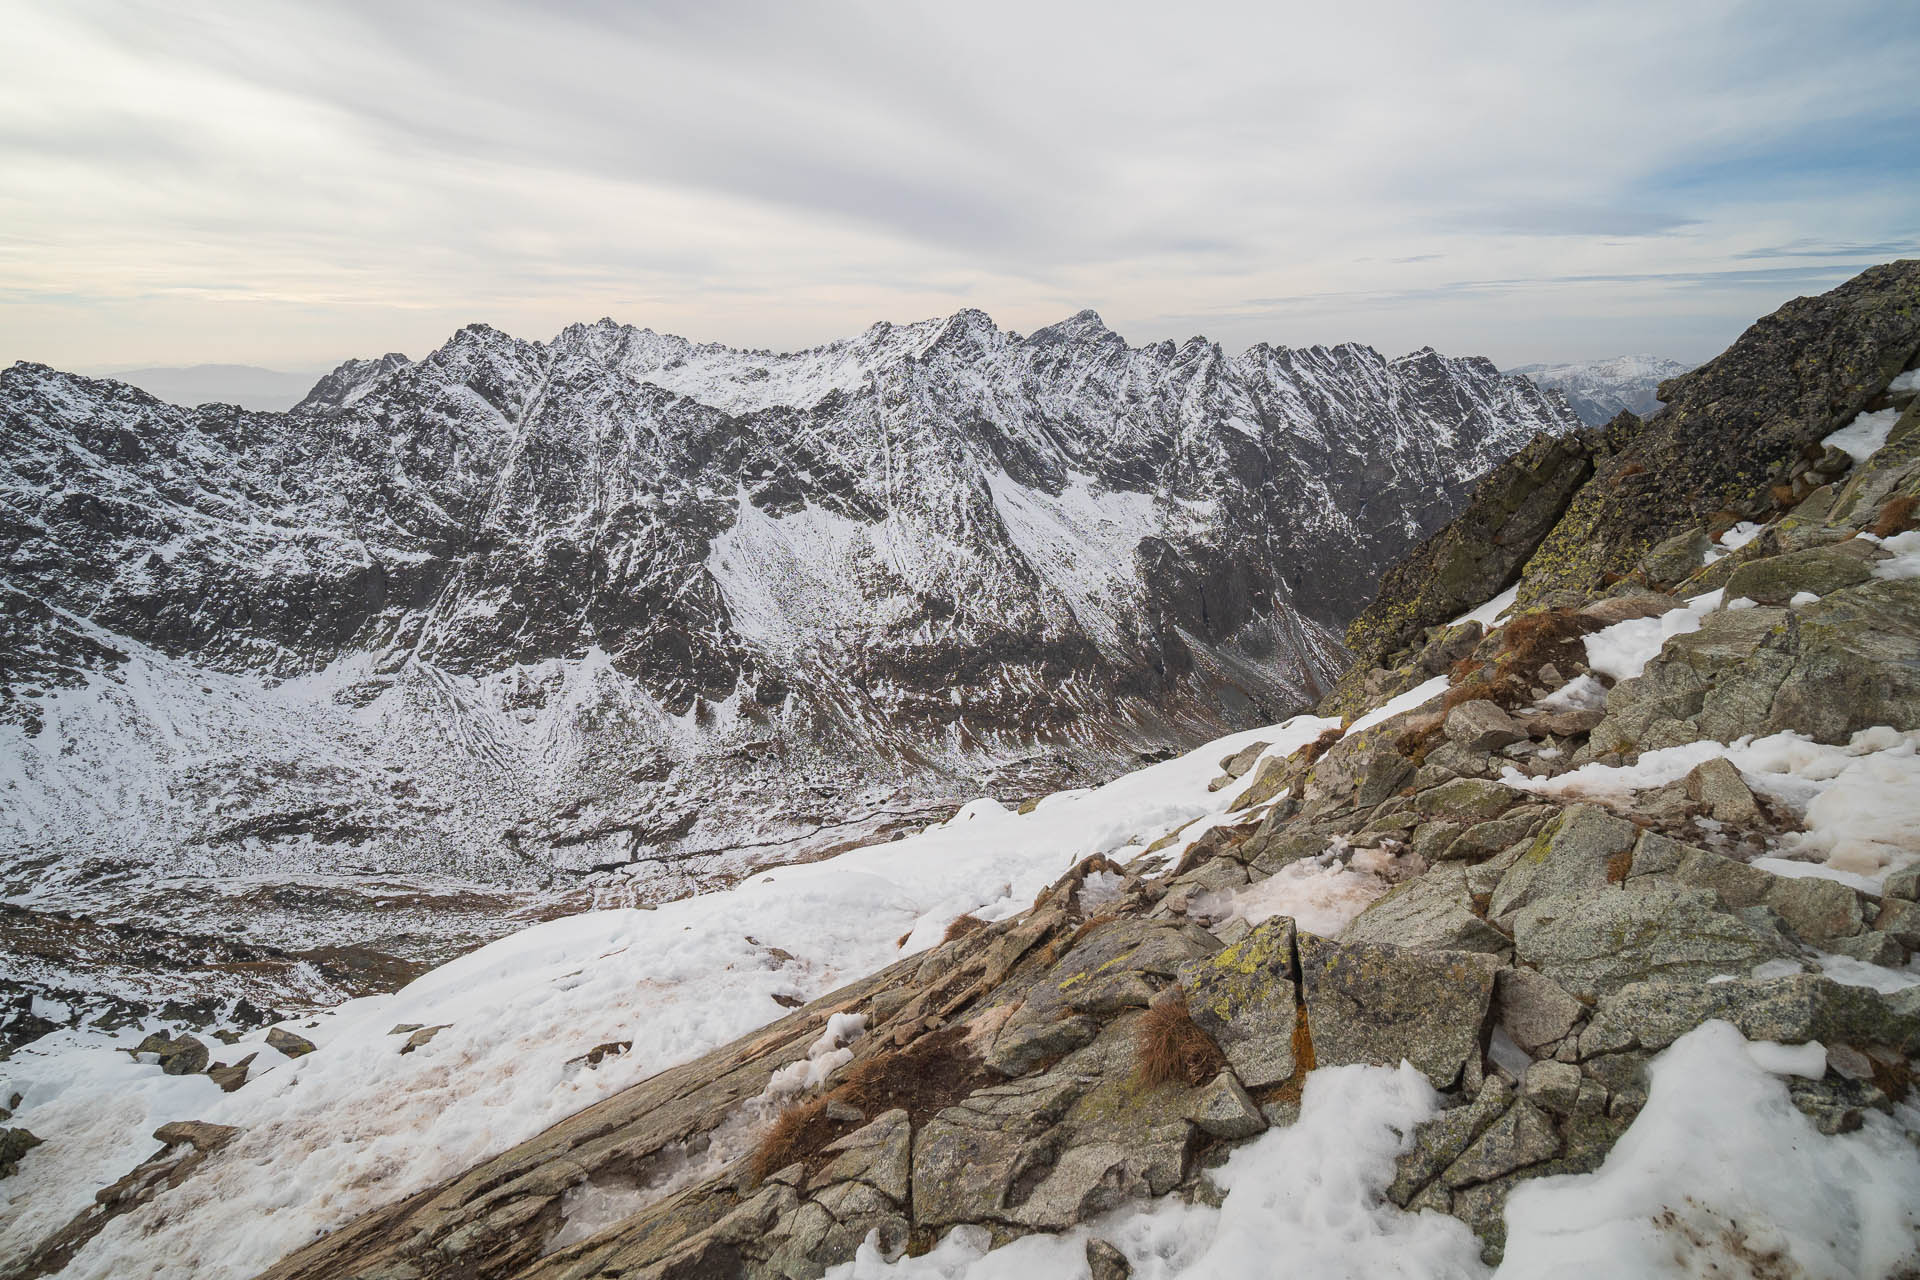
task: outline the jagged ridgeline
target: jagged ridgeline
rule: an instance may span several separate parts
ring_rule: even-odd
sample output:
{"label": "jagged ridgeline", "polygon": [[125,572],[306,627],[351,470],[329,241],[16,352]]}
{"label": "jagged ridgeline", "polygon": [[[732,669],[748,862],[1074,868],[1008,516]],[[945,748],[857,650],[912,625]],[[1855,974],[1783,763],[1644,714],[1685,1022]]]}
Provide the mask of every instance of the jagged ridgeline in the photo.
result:
{"label": "jagged ridgeline", "polygon": [[77,886],[143,863],[180,875],[428,871],[504,884],[643,861],[666,893],[885,832],[991,788],[1014,800],[1296,710],[1322,696],[1347,661],[1337,635],[1385,565],[1452,513],[1473,481],[1528,438],[1577,426],[1563,401],[1489,365],[1423,350],[1392,361],[1363,346],[1224,353],[1204,340],[1130,348],[1089,312],[1022,338],[971,311],[786,355],[703,346],[603,321],[536,343],[473,325],[421,361],[394,355],[342,365],[289,414],[167,406],[130,387],[20,363],[0,376],[6,502],[4,747],[15,766],[1,837],[7,858]]}

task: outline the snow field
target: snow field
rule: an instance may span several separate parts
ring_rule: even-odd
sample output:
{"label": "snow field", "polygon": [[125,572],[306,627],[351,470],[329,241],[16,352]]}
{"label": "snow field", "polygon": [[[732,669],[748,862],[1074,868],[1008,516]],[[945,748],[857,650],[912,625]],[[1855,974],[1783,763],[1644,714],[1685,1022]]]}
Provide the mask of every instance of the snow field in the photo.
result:
{"label": "snow field", "polygon": [[[1305,715],[1279,725],[1237,734],[1098,788],[1059,794],[1022,816],[986,800],[916,836],[762,874],[729,890],[643,909],[592,912],[528,928],[440,967],[395,994],[353,1001],[294,1028],[320,1046],[316,1053],[259,1070],[241,1091],[222,1095],[205,1077],[165,1078],[156,1066],[127,1063],[107,1036],[70,1036],[24,1048],[0,1068],[0,1088],[26,1095],[15,1120],[48,1141],[26,1158],[25,1176],[0,1185],[0,1266],[90,1201],[93,1191],[157,1150],[148,1135],[164,1119],[194,1118],[243,1129],[188,1182],[109,1224],[61,1274],[67,1277],[235,1278],[253,1275],[299,1245],[367,1210],[446,1178],[651,1075],[745,1035],[783,1012],[773,996],[812,999],[938,941],[953,919],[968,912],[990,920],[1015,915],[1079,859],[1098,852],[1126,859],[1169,830],[1194,840],[1244,787],[1208,793],[1221,757],[1260,740],[1284,756],[1335,724]],[[430,1042],[403,1057],[395,1025],[445,1026]],[[634,1047],[589,1069],[581,1059],[594,1046],[627,1039]],[[112,1098],[154,1095],[144,1115],[111,1111]],[[234,1062],[264,1039],[255,1036],[215,1055]]]}

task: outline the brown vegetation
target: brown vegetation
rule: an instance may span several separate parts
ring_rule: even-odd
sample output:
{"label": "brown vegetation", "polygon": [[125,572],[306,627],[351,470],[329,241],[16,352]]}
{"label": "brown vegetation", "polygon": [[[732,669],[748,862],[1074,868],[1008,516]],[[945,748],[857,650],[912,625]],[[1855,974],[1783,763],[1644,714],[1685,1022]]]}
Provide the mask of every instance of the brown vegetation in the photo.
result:
{"label": "brown vegetation", "polygon": [[943,943],[950,942],[984,928],[987,922],[969,913],[958,916],[949,924],[942,938]]}
{"label": "brown vegetation", "polygon": [[921,1037],[903,1048],[876,1053],[844,1067],[840,1083],[825,1095],[792,1105],[783,1111],[756,1147],[749,1165],[755,1183],[792,1163],[814,1161],[823,1148],[865,1122],[836,1121],[826,1114],[829,1102],[838,1101],[858,1109],[869,1121],[890,1110],[905,1109],[916,1126],[947,1106],[951,1106],[988,1081],[984,1066],[964,1043],[965,1027],[957,1023]]}
{"label": "brown vegetation", "polygon": [[1226,1065],[1224,1056],[1212,1038],[1193,1021],[1184,998],[1159,1001],[1146,1012],[1137,1026],[1138,1082],[1149,1088],[1177,1080],[1191,1086],[1203,1084],[1218,1074]]}
{"label": "brown vegetation", "polygon": [[1597,623],[1573,610],[1544,610],[1524,614],[1510,621],[1503,631],[1503,661],[1519,667],[1536,668],[1545,663],[1585,657],[1575,642],[1581,637],[1599,628]]}
{"label": "brown vegetation", "polygon": [[1623,884],[1627,878],[1630,871],[1633,859],[1632,848],[1619,851],[1608,858],[1606,865],[1606,881],[1611,884]]}
{"label": "brown vegetation", "polygon": [[1913,496],[1905,495],[1891,498],[1882,506],[1874,523],[1868,530],[1877,537],[1887,537],[1920,527],[1920,520],[1916,520],[1916,508],[1920,508],[1920,500]]}

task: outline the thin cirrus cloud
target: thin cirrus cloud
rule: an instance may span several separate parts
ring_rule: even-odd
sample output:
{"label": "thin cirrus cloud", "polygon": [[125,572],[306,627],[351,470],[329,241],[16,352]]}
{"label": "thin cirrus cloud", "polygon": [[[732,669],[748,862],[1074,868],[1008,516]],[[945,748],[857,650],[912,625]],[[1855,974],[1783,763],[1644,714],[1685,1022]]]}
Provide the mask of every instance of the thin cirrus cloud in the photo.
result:
{"label": "thin cirrus cloud", "polygon": [[1092,307],[1135,342],[1202,332],[1227,344],[1364,340],[1394,352],[1428,344],[1512,363],[1651,350],[1684,358],[1708,356],[1756,314],[1879,260],[1920,252],[1920,184],[1908,90],[1920,40],[1901,3],[1388,4],[1334,11],[1275,5],[561,4],[74,3],[16,6],[0,58],[0,354],[85,368],[216,361],[313,368],[352,353],[426,349],[473,319],[536,337],[597,314],[744,346],[804,346],[865,327],[975,306],[1022,330]]}

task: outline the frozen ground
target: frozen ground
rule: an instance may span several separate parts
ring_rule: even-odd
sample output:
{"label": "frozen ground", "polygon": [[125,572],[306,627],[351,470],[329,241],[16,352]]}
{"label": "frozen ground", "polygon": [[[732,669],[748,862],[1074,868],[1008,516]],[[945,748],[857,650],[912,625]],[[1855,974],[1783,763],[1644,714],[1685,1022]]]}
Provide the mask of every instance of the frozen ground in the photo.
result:
{"label": "frozen ground", "polygon": [[[1223,739],[1100,788],[1055,794],[1026,815],[980,799],[938,828],[815,863],[775,869],[730,889],[642,910],[602,910],[534,926],[442,966],[395,994],[353,1001],[294,1027],[321,1049],[291,1062],[264,1055],[245,1089],[223,1095],[204,1077],[171,1078],[114,1050],[140,1038],[64,1033],[26,1048],[0,1067],[0,1091],[24,1094],[16,1121],[47,1141],[29,1156],[24,1176],[0,1184],[0,1268],[91,1201],[93,1191],[156,1150],[150,1131],[165,1120],[193,1117],[245,1130],[186,1184],[108,1225],[62,1274],[67,1276],[246,1277],[318,1233],[460,1170],[635,1082],[745,1034],[783,1012],[775,997],[810,999],[938,941],[953,918],[968,913],[990,920],[1017,914],[1074,862],[1097,851],[1125,860],[1170,830],[1194,840],[1240,790],[1206,791],[1222,756],[1257,740],[1284,754],[1314,739],[1334,722],[1306,716]],[[424,1047],[402,1057],[394,1025],[448,1025]],[[588,1070],[578,1059],[597,1044],[632,1039],[635,1048]],[[231,1062],[263,1044],[257,1035],[215,1055]]]}

